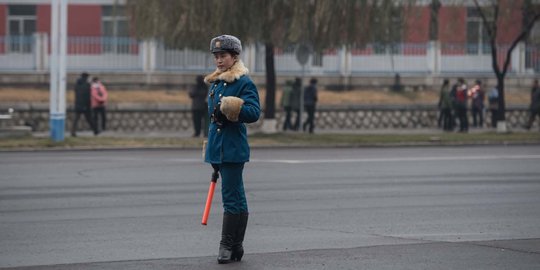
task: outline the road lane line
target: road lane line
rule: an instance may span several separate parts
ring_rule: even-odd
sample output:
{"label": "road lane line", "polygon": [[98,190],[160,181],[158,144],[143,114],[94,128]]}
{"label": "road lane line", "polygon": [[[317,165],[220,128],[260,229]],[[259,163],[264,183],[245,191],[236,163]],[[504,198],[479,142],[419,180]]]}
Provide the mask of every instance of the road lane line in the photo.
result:
{"label": "road lane line", "polygon": [[536,159],[540,159],[540,155],[499,155],[495,156],[463,156],[441,157],[407,157],[385,158],[366,158],[344,159],[314,159],[310,160],[304,159],[284,159],[280,160],[276,159],[253,159],[249,162],[266,163],[298,164],[336,163],[353,163],[376,162],[390,162],[425,161],[433,161],[478,160],[503,160]]}

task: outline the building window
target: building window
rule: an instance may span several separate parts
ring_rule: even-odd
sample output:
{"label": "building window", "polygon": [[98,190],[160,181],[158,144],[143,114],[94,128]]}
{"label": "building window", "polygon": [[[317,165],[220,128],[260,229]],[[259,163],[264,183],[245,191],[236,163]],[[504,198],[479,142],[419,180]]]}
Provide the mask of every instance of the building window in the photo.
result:
{"label": "building window", "polygon": [[103,47],[105,52],[116,53],[129,53],[130,51],[131,40],[129,37],[129,29],[128,18],[126,15],[126,11],[125,6],[111,5],[102,6],[102,25]]}
{"label": "building window", "polygon": [[323,53],[321,52],[313,52],[312,57],[313,55],[312,61],[312,65],[315,66],[322,67],[323,65]]}
{"label": "building window", "polygon": [[486,54],[490,53],[490,46],[489,37],[487,33],[486,28],[478,11],[476,7],[469,7],[467,10],[467,54]]}
{"label": "building window", "polygon": [[33,37],[31,36],[35,33],[36,27],[36,5],[8,5],[8,12],[7,20],[8,28],[7,39],[9,44],[8,48],[10,52],[23,53],[28,53],[32,51]]}

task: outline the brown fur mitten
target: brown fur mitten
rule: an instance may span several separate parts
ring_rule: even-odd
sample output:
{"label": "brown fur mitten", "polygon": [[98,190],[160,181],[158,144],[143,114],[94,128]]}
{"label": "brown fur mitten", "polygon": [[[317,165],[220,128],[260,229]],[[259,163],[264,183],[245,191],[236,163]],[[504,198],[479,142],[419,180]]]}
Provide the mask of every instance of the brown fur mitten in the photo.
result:
{"label": "brown fur mitten", "polygon": [[226,116],[229,121],[236,122],[238,121],[239,113],[240,115],[241,108],[244,102],[243,100],[237,97],[231,96],[226,96],[221,99],[221,104],[220,109],[222,113]]}

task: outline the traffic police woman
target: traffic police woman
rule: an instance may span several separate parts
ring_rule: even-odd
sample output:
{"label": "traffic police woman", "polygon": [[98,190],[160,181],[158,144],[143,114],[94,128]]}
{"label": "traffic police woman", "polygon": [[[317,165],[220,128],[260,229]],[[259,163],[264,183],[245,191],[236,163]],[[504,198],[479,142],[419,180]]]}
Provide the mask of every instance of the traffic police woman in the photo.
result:
{"label": "traffic police woman", "polygon": [[210,50],[213,55],[217,69],[205,77],[205,82],[210,84],[208,103],[208,110],[211,120],[209,127],[208,143],[205,152],[205,162],[210,163],[221,175],[222,198],[224,210],[222,230],[222,237],[219,248],[218,263],[228,263],[232,261],[240,261],[244,252],[242,244],[248,220],[248,208],[242,179],[244,165],[249,159],[250,151],[248,143],[245,123],[257,122],[260,115],[260,108],[258,92],[256,86],[247,75],[248,71],[239,57],[242,50],[241,40],[230,35],[222,35],[211,39]]}

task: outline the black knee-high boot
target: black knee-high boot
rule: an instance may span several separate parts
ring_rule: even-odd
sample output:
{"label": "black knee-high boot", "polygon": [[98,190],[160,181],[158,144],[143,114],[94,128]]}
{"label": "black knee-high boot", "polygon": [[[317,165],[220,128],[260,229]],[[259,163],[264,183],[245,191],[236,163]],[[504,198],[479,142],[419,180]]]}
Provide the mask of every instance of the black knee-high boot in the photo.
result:
{"label": "black knee-high boot", "polygon": [[222,230],[222,238],[220,242],[219,252],[217,260],[219,264],[223,264],[231,262],[232,249],[233,247],[239,220],[240,215],[235,215],[227,213],[224,213],[223,219]]}
{"label": "black knee-high boot", "polygon": [[243,213],[239,214],[239,221],[232,249],[232,252],[231,259],[235,261],[241,261],[242,257],[244,253],[243,244],[244,237],[247,225],[248,219],[249,214],[246,212],[247,213]]}

